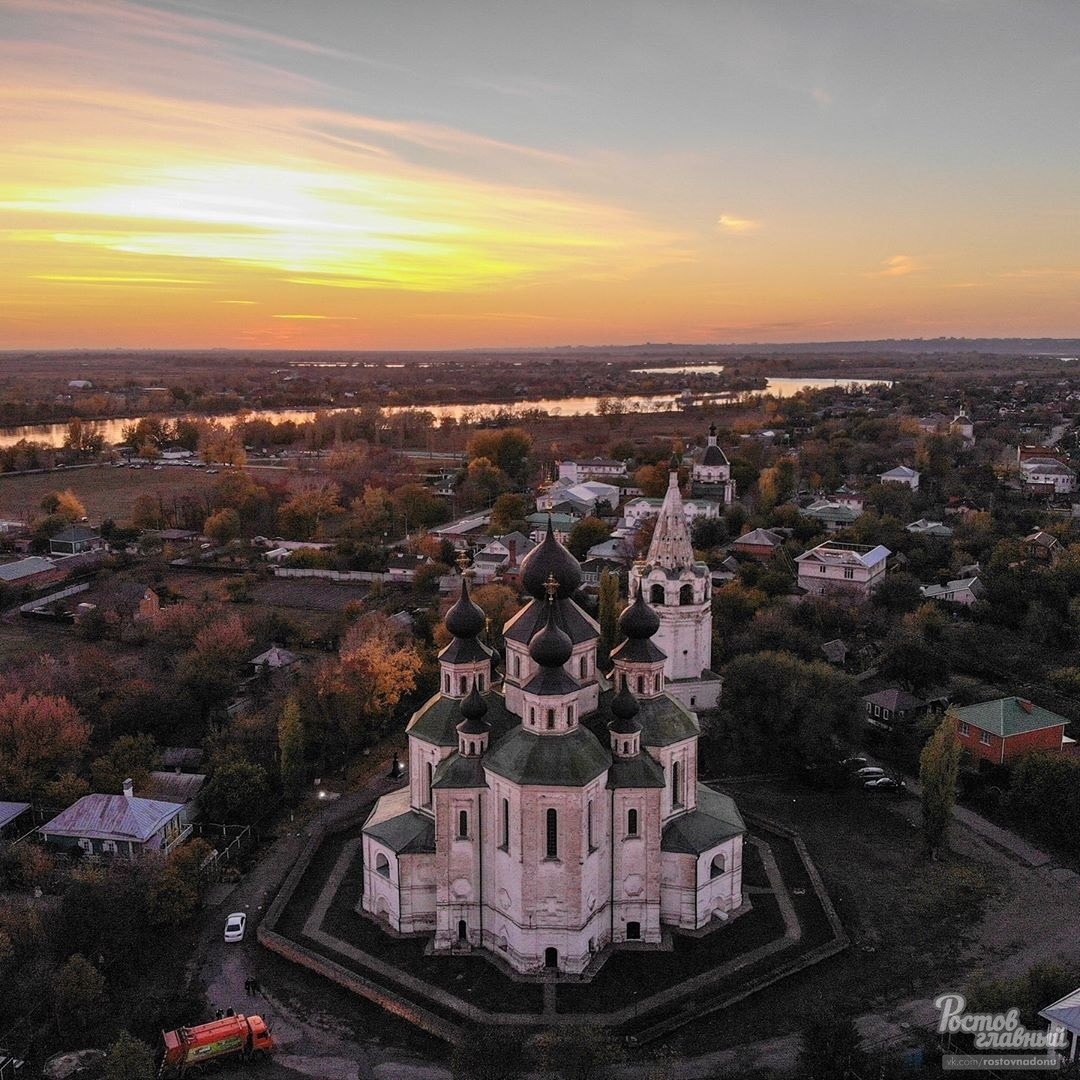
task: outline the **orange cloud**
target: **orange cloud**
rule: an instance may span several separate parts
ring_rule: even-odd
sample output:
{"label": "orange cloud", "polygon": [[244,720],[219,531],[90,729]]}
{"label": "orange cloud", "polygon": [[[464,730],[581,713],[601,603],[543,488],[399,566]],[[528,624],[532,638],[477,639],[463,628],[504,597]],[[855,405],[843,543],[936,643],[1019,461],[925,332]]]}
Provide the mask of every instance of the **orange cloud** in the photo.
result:
{"label": "orange cloud", "polygon": [[880,269],[869,274],[872,277],[897,277],[906,276],[926,268],[921,260],[913,256],[900,254],[888,258],[882,261]]}
{"label": "orange cloud", "polygon": [[717,227],[726,233],[740,235],[752,232],[761,228],[763,223],[758,220],[743,218],[732,215],[722,214],[717,221]]}

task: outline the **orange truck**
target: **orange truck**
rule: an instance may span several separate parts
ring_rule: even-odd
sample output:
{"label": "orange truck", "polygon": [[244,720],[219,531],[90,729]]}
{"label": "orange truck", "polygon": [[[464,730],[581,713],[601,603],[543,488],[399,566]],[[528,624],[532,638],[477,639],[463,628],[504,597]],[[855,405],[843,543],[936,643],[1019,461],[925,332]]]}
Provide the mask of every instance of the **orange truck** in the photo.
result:
{"label": "orange truck", "polygon": [[247,1062],[265,1057],[275,1046],[264,1020],[258,1016],[234,1015],[191,1027],[184,1027],[162,1033],[163,1049],[159,1074],[161,1080],[197,1076],[206,1069],[231,1061]]}

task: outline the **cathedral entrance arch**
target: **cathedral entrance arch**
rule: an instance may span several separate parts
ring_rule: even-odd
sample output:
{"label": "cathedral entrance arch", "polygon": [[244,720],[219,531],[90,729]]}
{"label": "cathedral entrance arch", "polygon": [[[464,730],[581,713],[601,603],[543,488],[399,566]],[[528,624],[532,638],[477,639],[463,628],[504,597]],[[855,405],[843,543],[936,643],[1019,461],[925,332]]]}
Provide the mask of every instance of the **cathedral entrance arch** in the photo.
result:
{"label": "cathedral entrance arch", "polygon": [[459,920],[458,925],[458,941],[464,943],[468,941],[467,924],[465,920]]}
{"label": "cathedral entrance arch", "polygon": [[545,948],[544,959],[544,965],[546,969],[553,970],[557,970],[558,966],[558,952],[556,948],[552,947]]}

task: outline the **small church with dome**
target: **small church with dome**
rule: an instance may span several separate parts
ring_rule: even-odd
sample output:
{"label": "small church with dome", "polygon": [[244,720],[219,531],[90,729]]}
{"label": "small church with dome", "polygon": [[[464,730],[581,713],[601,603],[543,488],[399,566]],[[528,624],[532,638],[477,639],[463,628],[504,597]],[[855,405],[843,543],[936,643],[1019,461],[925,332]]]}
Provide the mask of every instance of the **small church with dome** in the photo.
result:
{"label": "small church with dome", "polygon": [[745,825],[733,800],[698,783],[698,716],[674,686],[704,682],[719,695],[719,680],[702,680],[711,646],[708,573],[693,558],[679,496],[676,466],[648,556],[631,574],[631,601],[619,617],[622,642],[612,650],[610,672],[597,669],[598,623],[574,600],[582,580],[579,564],[551,531],[522,563],[521,580],[529,601],[504,625],[505,658],[482,641],[486,616],[470,597],[467,578],[444,623],[453,639],[439,652],[440,690],[413,715],[407,728],[409,784],[379,799],[363,827],[363,911],[397,934],[430,934],[436,954],[485,950],[517,972],[580,975],[595,970],[609,949],[630,942],[660,945],[666,928],[694,932],[721,926],[743,908],[742,855]]}

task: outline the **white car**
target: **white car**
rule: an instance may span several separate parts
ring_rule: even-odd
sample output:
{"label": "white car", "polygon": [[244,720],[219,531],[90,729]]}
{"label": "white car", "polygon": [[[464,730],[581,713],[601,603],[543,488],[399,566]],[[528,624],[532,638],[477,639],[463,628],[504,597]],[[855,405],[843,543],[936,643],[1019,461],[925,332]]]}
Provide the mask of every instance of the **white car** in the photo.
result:
{"label": "white car", "polygon": [[885,776],[885,772],[883,768],[872,766],[859,768],[855,774],[860,780],[865,781],[881,778]]}
{"label": "white car", "polygon": [[238,942],[244,939],[246,927],[246,914],[241,912],[230,914],[227,918],[224,933],[224,942]]}

